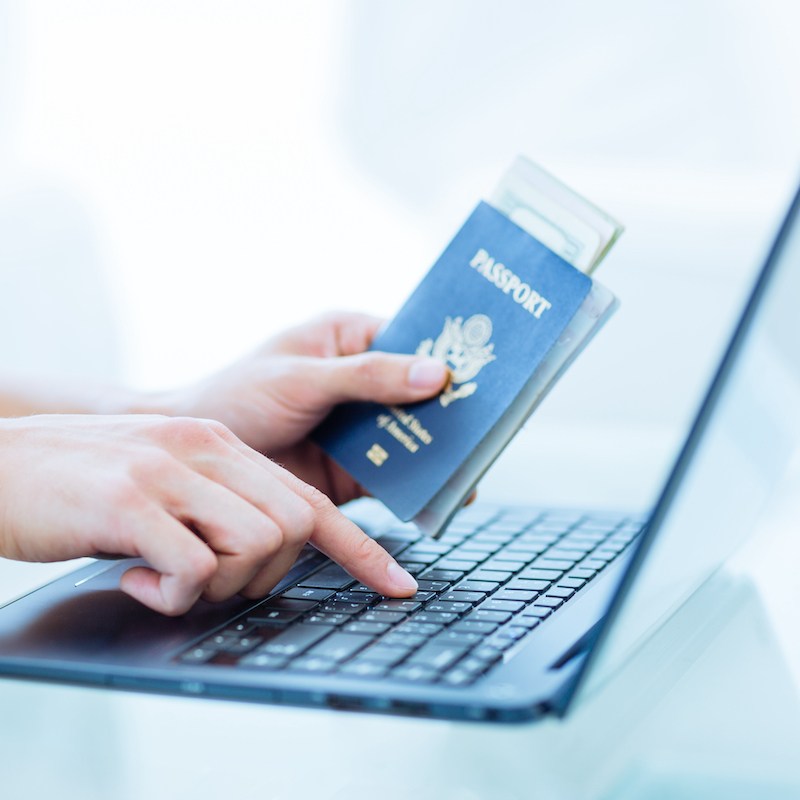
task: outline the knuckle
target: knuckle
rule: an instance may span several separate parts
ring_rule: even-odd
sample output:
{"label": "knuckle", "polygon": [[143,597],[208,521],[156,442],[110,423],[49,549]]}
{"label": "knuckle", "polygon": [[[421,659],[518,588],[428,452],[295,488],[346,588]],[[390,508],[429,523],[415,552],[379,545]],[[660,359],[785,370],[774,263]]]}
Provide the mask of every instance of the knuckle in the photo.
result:
{"label": "knuckle", "polygon": [[357,360],[355,367],[355,380],[362,386],[367,388],[376,387],[381,384],[382,374],[382,366],[380,356],[375,353],[366,353],[356,356]]}
{"label": "knuckle", "polygon": [[284,533],[278,525],[270,518],[264,517],[258,530],[255,537],[256,543],[254,555],[261,560],[267,560],[272,557],[282,549],[285,543],[285,537]]}
{"label": "knuckle", "polygon": [[200,448],[205,449],[219,445],[220,439],[227,441],[232,434],[223,424],[214,420],[210,420],[187,417],[175,417],[162,422],[162,434],[167,442],[182,449],[193,449]]}
{"label": "knuckle", "polygon": [[372,539],[365,535],[355,539],[351,544],[348,552],[349,560],[356,567],[373,563],[382,550]]}
{"label": "knuckle", "polygon": [[206,546],[198,543],[199,546],[193,548],[185,555],[184,566],[188,579],[193,583],[197,585],[202,586],[209,582],[216,573],[218,565],[217,558],[211,550]]}

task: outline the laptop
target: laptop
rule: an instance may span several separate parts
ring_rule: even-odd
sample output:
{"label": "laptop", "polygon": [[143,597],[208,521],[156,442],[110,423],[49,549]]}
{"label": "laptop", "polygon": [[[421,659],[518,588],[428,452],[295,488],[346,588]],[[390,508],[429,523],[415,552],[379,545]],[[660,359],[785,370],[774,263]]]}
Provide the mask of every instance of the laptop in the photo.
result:
{"label": "laptop", "polygon": [[419,592],[411,599],[382,598],[317,552],[309,548],[270,596],[258,602],[237,597],[221,604],[199,603],[182,618],[168,618],[146,609],[117,589],[119,578],[135,561],[95,562],[0,608],[0,675],[127,689],[464,720],[521,721],[562,714],[624,663],[723,563],[751,533],[800,442],[800,336],[796,307],[800,294],[800,194],[794,200],[653,510],[646,515],[477,503],[463,510],[435,543],[394,520],[372,502],[358,502],[351,515],[419,579]]}

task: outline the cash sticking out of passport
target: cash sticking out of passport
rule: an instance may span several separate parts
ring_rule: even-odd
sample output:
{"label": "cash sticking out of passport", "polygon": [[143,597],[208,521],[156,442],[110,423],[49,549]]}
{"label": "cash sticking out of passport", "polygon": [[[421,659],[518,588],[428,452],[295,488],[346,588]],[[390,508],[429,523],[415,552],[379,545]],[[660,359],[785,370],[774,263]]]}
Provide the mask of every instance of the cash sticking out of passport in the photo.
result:
{"label": "cash sticking out of passport", "polygon": [[400,353],[416,353],[441,359],[450,369],[451,381],[437,398],[403,407],[355,402],[338,407],[313,434],[316,440],[334,460],[403,521],[411,520],[428,535],[439,536],[483,475],[553,385],[619,305],[613,294],[590,276],[623,230],[620,224],[527,159],[518,157],[488,200],[479,204],[389,325],[376,337],[371,349]]}

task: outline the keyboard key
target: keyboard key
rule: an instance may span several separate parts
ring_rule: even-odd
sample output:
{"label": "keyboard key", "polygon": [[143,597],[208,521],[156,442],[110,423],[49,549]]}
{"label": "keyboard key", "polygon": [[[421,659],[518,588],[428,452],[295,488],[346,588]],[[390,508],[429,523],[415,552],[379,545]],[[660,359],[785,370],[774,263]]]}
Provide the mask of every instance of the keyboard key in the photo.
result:
{"label": "keyboard key", "polygon": [[305,656],[325,659],[335,662],[343,662],[365,647],[370,641],[364,637],[355,633],[335,632],[322,641],[312,647]]}
{"label": "keyboard key", "polygon": [[440,554],[432,553],[425,553],[410,549],[404,552],[402,558],[398,560],[401,565],[405,563],[430,564],[440,559]]}
{"label": "keyboard key", "polygon": [[486,635],[477,633],[472,631],[458,631],[448,628],[435,636],[430,640],[441,643],[450,644],[471,648],[483,643]]}
{"label": "keyboard key", "polygon": [[429,637],[425,634],[406,631],[405,632],[395,629],[380,639],[380,644],[387,647],[400,648],[415,648],[423,644]]}
{"label": "keyboard key", "polygon": [[503,623],[511,619],[512,615],[510,612],[502,611],[481,610],[480,608],[472,611],[464,620],[482,622]]}
{"label": "keyboard key", "polygon": [[500,637],[511,639],[515,641],[523,637],[529,631],[526,627],[511,625],[512,626],[507,626],[501,629],[496,635]]}
{"label": "keyboard key", "polygon": [[347,614],[315,613],[305,617],[304,624],[313,624],[326,625],[336,627],[351,621],[352,619],[351,615]]}
{"label": "keyboard key", "polygon": [[447,558],[437,562],[436,569],[463,571],[465,573],[470,571],[478,565],[479,561],[475,560],[470,560],[458,558]]}
{"label": "keyboard key", "polygon": [[452,587],[454,591],[471,592],[481,592],[485,594],[489,594],[499,589],[500,583],[488,581],[476,581],[468,579]]}
{"label": "keyboard key", "polygon": [[265,653],[251,653],[238,661],[236,666],[266,669],[280,669],[286,666],[289,662],[288,658]]}
{"label": "keyboard key", "polygon": [[441,612],[429,611],[427,605],[424,611],[416,613],[413,617],[413,622],[430,623],[447,625],[458,619],[458,614],[447,612]]}
{"label": "keyboard key", "polygon": [[551,597],[556,597],[566,599],[570,597],[575,593],[575,589],[560,585],[551,588],[547,590],[546,596]]}
{"label": "keyboard key", "polygon": [[562,578],[557,581],[557,585],[566,587],[571,588],[576,590],[581,588],[587,582],[583,579],[572,577],[568,577],[566,578]]}
{"label": "keyboard key", "polygon": [[324,674],[332,672],[337,664],[333,661],[326,658],[311,657],[307,655],[299,658],[291,662],[290,670],[294,671],[315,674]]}
{"label": "keyboard key", "polygon": [[503,584],[514,576],[514,570],[489,570],[482,567],[469,574],[468,580],[473,581],[482,581],[491,582],[497,584]]}
{"label": "keyboard key", "polygon": [[436,594],[430,591],[418,591],[412,596],[411,600],[423,603],[435,598]]}
{"label": "keyboard key", "polygon": [[578,564],[579,568],[591,569],[597,571],[602,570],[606,566],[606,562],[598,559],[590,558]]}
{"label": "keyboard key", "polygon": [[185,664],[205,664],[218,654],[218,649],[213,647],[195,647],[180,656],[178,660]]}
{"label": "keyboard key", "polygon": [[364,613],[358,619],[359,622],[373,622],[395,624],[400,622],[407,618],[407,614],[401,612],[397,612],[376,610],[372,610]]}
{"label": "keyboard key", "polygon": [[347,590],[348,591],[338,592],[334,594],[332,599],[337,602],[342,602],[365,603],[370,604],[382,598],[382,595],[375,592],[358,592]]}
{"label": "keyboard key", "polygon": [[354,634],[358,634],[362,636],[373,636],[382,634],[388,631],[392,627],[389,623],[367,622],[356,621],[345,624],[343,631]]}
{"label": "keyboard key", "polygon": [[429,568],[429,563],[425,562],[413,562],[397,561],[409,574],[416,576]]}
{"label": "keyboard key", "polygon": [[430,668],[418,665],[402,665],[397,667],[390,673],[393,678],[414,683],[431,683],[435,682],[438,676],[438,672]]}
{"label": "keyboard key", "polygon": [[270,641],[263,645],[258,651],[275,655],[291,657],[298,655],[306,650],[329,634],[330,628],[326,626],[299,624],[283,630]]}
{"label": "keyboard key", "polygon": [[523,608],[525,604],[523,602],[507,600],[500,600],[492,598],[481,603],[478,609],[482,611],[498,611],[515,613]]}
{"label": "keyboard key", "polygon": [[439,592],[444,591],[450,588],[451,582],[447,581],[418,579],[419,590],[422,591]]}
{"label": "keyboard key", "polygon": [[360,653],[354,661],[375,663],[383,665],[388,668],[395,666],[403,660],[415,648],[410,646],[404,647],[388,647],[379,642],[368,647]]}
{"label": "keyboard key", "polygon": [[469,603],[457,602],[451,602],[431,601],[425,605],[425,612],[441,612],[459,615],[463,614],[470,610],[473,606]]}
{"label": "keyboard key", "polygon": [[526,617],[535,617],[539,619],[543,619],[547,617],[551,614],[553,609],[550,607],[533,605],[528,607],[522,612],[520,617],[515,619],[523,619]]}
{"label": "keyboard key", "polygon": [[[273,624],[287,624],[301,617],[305,611],[303,610],[291,610],[268,608],[255,608],[247,618],[249,623],[255,624],[267,622]],[[315,604],[311,603],[309,608],[313,608]]]}
{"label": "keyboard key", "polygon": [[557,570],[537,568],[532,567],[525,570],[519,574],[516,580],[523,578],[531,580],[538,580],[547,581],[551,583],[559,578],[563,574],[563,570]]}
{"label": "keyboard key", "polygon": [[571,559],[567,560],[558,560],[542,557],[532,563],[531,568],[551,571],[549,570],[555,571],[557,577],[558,576],[575,565],[576,561]]}
{"label": "keyboard key", "polygon": [[392,555],[396,556],[410,546],[411,544],[419,539],[419,535],[414,532],[409,532],[408,535],[404,534],[400,536],[395,536],[390,534],[386,534],[377,539],[378,543],[388,552]]}
{"label": "keyboard key", "polygon": [[327,571],[327,568],[313,575],[303,579],[299,583],[300,586],[319,588],[340,589],[345,589],[356,581],[342,569]]}
{"label": "keyboard key", "polygon": [[541,607],[558,608],[563,604],[564,600],[559,597],[541,596],[535,600],[533,604],[535,606]]}
{"label": "keyboard key", "polygon": [[590,580],[597,574],[597,570],[588,568],[584,566],[570,570],[567,575],[568,578],[575,578],[583,580]]}
{"label": "keyboard key", "polygon": [[270,597],[250,613],[250,617],[262,616],[265,609],[275,610],[296,611],[307,611],[316,607],[317,603],[309,600],[293,599],[278,597]]}
{"label": "keyboard key", "polygon": [[492,596],[492,600],[508,600],[523,603],[527,603],[533,600],[539,593],[539,591],[518,589],[503,588]]}
{"label": "keyboard key", "polygon": [[476,679],[476,675],[458,668],[456,668],[446,673],[442,678],[441,683],[454,688],[471,685]]}
{"label": "keyboard key", "polygon": [[409,667],[413,666],[426,667],[440,672],[447,669],[458,661],[470,649],[465,645],[449,644],[438,642],[429,642],[410,656],[406,663]]}
{"label": "keyboard key", "polygon": [[363,678],[382,678],[388,673],[389,667],[382,664],[355,660],[340,668],[339,673],[340,674]]}
{"label": "keyboard key", "polygon": [[472,605],[482,601],[485,597],[485,593],[481,592],[453,591],[452,591],[441,594],[438,599],[445,602],[461,602],[468,603]]}
{"label": "keyboard key", "polygon": [[383,600],[373,607],[375,610],[397,612],[408,614],[422,607],[422,603],[418,601],[393,599]]}
{"label": "keyboard key", "polygon": [[498,628],[498,623],[473,621],[468,620],[461,620],[447,630],[485,635],[493,633]]}
{"label": "keyboard key", "polygon": [[335,613],[354,614],[362,611],[367,608],[366,604],[361,603],[347,602],[330,601],[319,606],[318,611],[325,613]]}
{"label": "keyboard key", "polygon": [[460,570],[448,570],[433,568],[420,575],[420,579],[424,580],[439,581],[444,581],[450,583],[460,580],[466,573]]}
{"label": "keyboard key", "polygon": [[532,591],[538,593],[546,590],[554,582],[549,580],[531,579],[519,577],[514,579],[503,587],[502,591],[521,590],[528,592]]}
{"label": "keyboard key", "polygon": [[302,599],[318,601],[326,600],[334,594],[334,590],[330,589],[296,586],[282,593],[279,597],[293,599]]}
{"label": "keyboard key", "polygon": [[439,632],[444,626],[441,624],[416,622],[413,618],[403,623],[395,629],[399,632],[408,633],[414,633],[421,634],[425,636],[431,636]]}
{"label": "keyboard key", "polygon": [[248,653],[258,645],[262,643],[263,639],[257,636],[252,636],[248,637],[243,637],[237,640],[231,641],[223,645],[220,649],[221,651],[231,655],[239,655]]}

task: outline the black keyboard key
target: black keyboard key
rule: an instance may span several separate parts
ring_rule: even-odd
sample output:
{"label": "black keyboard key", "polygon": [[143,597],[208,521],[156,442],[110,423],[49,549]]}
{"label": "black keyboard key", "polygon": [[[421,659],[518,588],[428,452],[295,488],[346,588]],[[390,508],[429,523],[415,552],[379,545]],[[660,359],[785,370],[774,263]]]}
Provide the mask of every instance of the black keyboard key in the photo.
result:
{"label": "black keyboard key", "polygon": [[397,667],[390,673],[392,677],[396,679],[414,683],[432,683],[436,681],[438,676],[438,672],[430,668],[417,665],[402,665]]}
{"label": "black keyboard key", "polygon": [[535,600],[533,604],[535,606],[541,607],[558,608],[563,604],[564,600],[559,597],[541,596]]}
{"label": "black keyboard key", "polygon": [[317,602],[308,600],[294,599],[278,597],[273,597],[268,599],[262,604],[250,612],[249,617],[262,617],[266,609],[272,610],[299,611],[301,612],[313,609],[317,606]]}
{"label": "black keyboard key", "polygon": [[450,583],[460,580],[466,573],[460,570],[442,570],[444,569],[433,568],[420,575],[421,580],[444,581]]}
{"label": "black keyboard key", "polygon": [[343,571],[334,573],[327,573],[327,575],[324,570],[300,581],[299,585],[307,587],[336,589],[340,590],[351,586],[355,581],[351,576]]}
{"label": "black keyboard key", "polygon": [[407,549],[418,537],[412,535],[410,538],[396,537],[388,534],[380,537],[376,540],[386,551],[395,556]]}
{"label": "black keyboard key", "polygon": [[522,613],[520,618],[531,617],[535,617],[539,619],[543,619],[547,617],[551,614],[553,609],[550,607],[533,605],[527,607]]}
{"label": "black keyboard key", "polygon": [[469,611],[472,607],[471,603],[455,602],[430,601],[425,606],[425,612],[441,612],[459,615],[463,614]]}
{"label": "black keyboard key", "polygon": [[383,678],[388,672],[388,666],[377,663],[355,660],[339,668],[339,674],[362,678]]}
{"label": "black keyboard key", "polygon": [[514,579],[503,587],[502,591],[519,590],[528,592],[532,591],[538,593],[546,590],[554,582],[549,580],[531,579],[519,577]]}
{"label": "black keyboard key", "polygon": [[469,621],[499,623],[498,624],[506,622],[512,617],[512,613],[505,611],[501,611],[483,610],[479,609],[474,610],[464,619]]}
{"label": "black keyboard key", "polygon": [[358,619],[359,622],[370,622],[387,623],[392,625],[401,622],[407,618],[407,614],[399,612],[376,610],[370,610],[361,615]]}
{"label": "black keyboard key", "polygon": [[409,574],[415,576],[429,568],[429,563],[397,561]]}
{"label": "black keyboard key", "polygon": [[427,605],[424,611],[416,613],[413,617],[413,622],[430,623],[447,625],[458,619],[458,614],[447,612],[441,612],[429,611]]}
{"label": "black keyboard key", "polygon": [[455,630],[448,628],[435,636],[430,641],[472,648],[482,643],[485,639],[486,634],[478,633],[474,631]]}
{"label": "black keyboard key", "polygon": [[423,603],[436,597],[436,593],[429,591],[418,591],[409,599],[411,600],[421,602]]}
{"label": "black keyboard key", "polygon": [[515,602],[528,603],[537,597],[540,592],[533,590],[503,588],[492,596],[492,600],[509,600]]}
{"label": "black keyboard key", "polygon": [[271,669],[276,670],[284,667],[290,662],[288,658],[265,653],[251,653],[238,661],[236,666],[264,669]]}
{"label": "black keyboard key", "polygon": [[202,647],[198,646],[193,648],[180,656],[179,659],[183,664],[205,664],[218,654],[218,649],[214,647]]}
{"label": "black keyboard key", "polygon": [[397,632],[409,634],[420,634],[426,636],[432,636],[440,631],[444,626],[441,624],[416,622],[414,618],[396,627]]}
{"label": "black keyboard key", "polygon": [[439,601],[450,602],[459,602],[468,603],[472,605],[482,601],[487,596],[482,592],[454,591],[456,590],[444,593],[439,596]]}
{"label": "black keyboard key", "polygon": [[461,571],[465,573],[470,571],[476,567],[480,563],[476,560],[469,560],[457,558],[449,558],[449,557],[437,562],[436,569]]}
{"label": "black keyboard key", "polygon": [[382,595],[375,592],[357,592],[346,590],[348,591],[338,592],[334,594],[332,599],[337,602],[344,602],[363,603],[370,604],[382,598]]}
{"label": "black keyboard key", "polygon": [[239,639],[228,642],[221,647],[219,651],[232,655],[242,655],[249,652],[262,643],[263,639],[258,636],[252,636],[248,637],[243,637]]}
{"label": "black keyboard key", "polygon": [[532,580],[539,580],[551,582],[551,583],[559,578],[563,574],[563,570],[546,570],[544,569],[531,567],[521,572],[515,580],[519,580],[521,578]]}
{"label": "black keyboard key", "polygon": [[404,552],[402,558],[397,561],[402,565],[407,563],[422,564],[431,564],[440,559],[440,554],[430,553],[425,553],[409,550]]}
{"label": "black keyboard key", "polygon": [[574,560],[557,560],[545,557],[541,557],[532,563],[531,567],[534,569],[539,569],[549,571],[554,571],[557,577],[558,576],[575,565],[576,561]]}
{"label": "black keyboard key", "polygon": [[413,649],[423,644],[429,638],[428,635],[409,631],[402,632],[395,629],[380,639],[380,644],[384,646],[402,649],[407,648]]}
{"label": "black keyboard key", "polygon": [[360,653],[354,661],[375,663],[383,665],[388,668],[390,668],[398,664],[415,648],[411,646],[401,647],[389,647],[379,642],[368,647]]}
{"label": "black keyboard key", "polygon": [[512,625],[504,627],[496,634],[497,636],[513,640],[515,641],[523,637],[528,631],[526,627]]}
{"label": "black keyboard key", "polygon": [[300,654],[315,644],[329,634],[331,630],[328,626],[300,624],[284,629],[257,651],[280,656],[293,657]]}
{"label": "black keyboard key", "polygon": [[307,652],[306,657],[313,657],[325,659],[335,662],[343,662],[361,650],[369,643],[369,639],[355,633],[339,632],[337,631],[315,645]]}
{"label": "black keyboard key", "polygon": [[551,588],[547,590],[546,596],[567,599],[575,593],[575,589],[560,585]]}
{"label": "black keyboard key", "polygon": [[492,633],[498,628],[498,623],[473,621],[468,619],[459,621],[447,630],[469,633],[474,633],[482,635],[487,635]]}
{"label": "black keyboard key", "polygon": [[352,616],[348,614],[316,613],[306,616],[303,620],[305,624],[311,624],[326,625],[336,627],[344,624],[352,620]]}
{"label": "black keyboard key", "polygon": [[415,544],[410,552],[431,553],[439,555],[442,555],[449,552],[452,548],[440,542],[430,541],[426,539]]}
{"label": "black keyboard key", "polygon": [[434,580],[418,579],[419,591],[440,592],[449,589],[451,585],[451,581]]}
{"label": "black keyboard key", "polygon": [[293,599],[300,599],[318,601],[326,600],[334,594],[334,589],[327,589],[311,587],[296,586],[282,593],[279,597]]}
{"label": "black keyboard key", "polygon": [[572,577],[565,577],[567,578],[562,578],[557,581],[557,585],[566,587],[571,588],[576,590],[581,588],[585,585],[586,581],[583,579]]}
{"label": "black keyboard key", "polygon": [[469,649],[468,645],[450,644],[436,641],[428,643],[410,656],[405,665],[424,667],[440,672],[447,669],[461,659]]}
{"label": "black keyboard key", "polygon": [[482,567],[469,574],[468,580],[475,581],[485,581],[499,584],[503,584],[514,576],[514,570],[488,569]]}
{"label": "black keyboard key", "polygon": [[306,655],[291,662],[290,670],[294,671],[315,674],[326,674],[332,672],[336,666],[336,663],[328,659],[324,658],[313,657]]}
{"label": "black keyboard key", "polygon": [[472,592],[480,592],[486,595],[490,594],[498,589],[501,584],[496,582],[488,581],[478,581],[467,579],[458,584],[453,587],[453,591]]}
{"label": "black keyboard key", "polygon": [[418,601],[395,599],[384,599],[373,607],[375,610],[397,612],[407,614],[412,612],[422,607],[422,603]]}
{"label": "black keyboard key", "polygon": [[367,622],[356,621],[345,624],[343,631],[353,634],[359,634],[363,638],[366,636],[375,636],[380,635],[388,631],[392,627],[389,623]]}
{"label": "black keyboard key", "polygon": [[[259,607],[253,610],[247,618],[248,622],[252,624],[264,623],[277,624],[287,624],[301,617],[307,610],[291,610]],[[311,603],[309,608],[313,608],[315,604]]]}
{"label": "black keyboard key", "polygon": [[568,578],[575,578],[585,580],[590,580],[597,574],[597,570],[583,566],[581,567],[570,570],[567,575]]}
{"label": "black keyboard key", "polygon": [[366,609],[367,605],[363,603],[349,602],[330,601],[319,606],[317,610],[323,613],[334,613],[353,614],[358,613]]}
{"label": "black keyboard key", "polygon": [[480,611],[498,611],[514,613],[521,610],[526,605],[523,602],[507,600],[500,600],[492,598],[482,603],[478,608]]}

